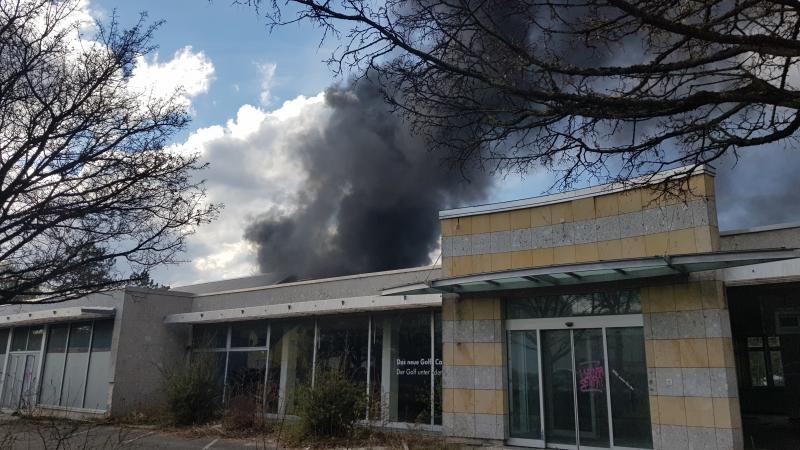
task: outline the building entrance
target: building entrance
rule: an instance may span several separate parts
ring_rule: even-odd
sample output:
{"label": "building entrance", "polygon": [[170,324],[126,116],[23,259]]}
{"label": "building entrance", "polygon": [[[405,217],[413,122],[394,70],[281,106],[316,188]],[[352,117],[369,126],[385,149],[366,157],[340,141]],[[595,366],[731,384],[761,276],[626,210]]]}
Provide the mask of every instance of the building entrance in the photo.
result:
{"label": "building entrance", "polygon": [[506,324],[509,380],[509,419],[511,444],[538,447],[573,449],[612,448],[652,448],[652,436],[649,413],[648,387],[641,314],[628,315],[507,320]]}

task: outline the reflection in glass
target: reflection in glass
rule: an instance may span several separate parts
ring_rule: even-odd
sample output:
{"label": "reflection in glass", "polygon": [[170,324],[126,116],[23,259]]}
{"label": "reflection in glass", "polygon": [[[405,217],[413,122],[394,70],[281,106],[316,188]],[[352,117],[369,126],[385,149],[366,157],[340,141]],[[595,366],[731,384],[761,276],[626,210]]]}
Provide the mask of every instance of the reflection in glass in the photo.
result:
{"label": "reflection in glass", "polygon": [[513,298],[506,301],[507,318],[514,319],[599,315],[637,314],[641,312],[641,303],[638,291],[634,290],[619,290],[615,291],[574,294],[537,296],[530,298]]}
{"label": "reflection in glass", "polygon": [[193,327],[192,334],[192,341],[193,348],[200,349],[207,349],[214,348],[219,349],[226,348],[227,342],[228,324],[207,324],[205,325],[197,325]]}
{"label": "reflection in glass", "polygon": [[366,385],[367,372],[368,334],[369,321],[367,316],[355,316],[353,317],[335,317],[319,318],[318,323],[319,342],[317,353],[317,374],[327,371],[339,372],[352,381]]}
{"label": "reflection in glass", "polygon": [[108,402],[109,381],[111,377],[110,358],[113,327],[113,320],[104,320],[94,322],[94,329],[92,339],[90,359],[87,377],[87,383],[84,404],[84,408],[100,410],[106,410]]}
{"label": "reflection in glass", "polygon": [[70,328],[68,347],[61,394],[61,405],[71,407],[82,407],[85,383],[86,368],[89,360],[89,348],[91,339],[92,327],[92,322],[84,322],[82,323],[73,323]]}
{"label": "reflection in glass", "polygon": [[290,414],[294,412],[295,391],[302,386],[311,386],[313,371],[314,320],[300,321],[272,322],[270,333],[275,337],[275,343],[271,350],[279,354],[280,360],[279,386],[281,386],[281,392],[279,392],[279,403],[285,404],[285,412]]}
{"label": "reflection in glass", "polygon": [[755,351],[749,351],[749,362],[751,386],[758,387],[767,386],[767,373],[764,352],[760,350]]}
{"label": "reflection in glass", "polygon": [[68,324],[60,324],[49,326],[48,340],[46,348],[39,403],[46,405],[59,405],[62,379],[64,372],[64,366],[66,359],[66,347],[68,328]]}
{"label": "reflection in glass", "polygon": [[784,376],[782,360],[781,351],[777,350],[773,350],[769,352],[770,354],[770,362],[772,377],[773,386],[781,387],[784,386]]}
{"label": "reflection in glass", "polygon": [[430,374],[431,342],[431,316],[429,312],[422,313],[408,313],[388,319],[384,323],[384,339],[389,335],[391,346],[389,369],[389,399],[388,403],[390,410],[389,417],[391,421],[407,422],[427,424],[431,423],[431,378]]}
{"label": "reflection in glass", "polygon": [[[231,327],[231,348],[250,347],[262,347],[266,346],[267,332],[267,325],[266,321],[250,321],[246,322],[234,323]],[[222,346],[225,346],[223,341]]]}
{"label": "reflection in glass", "polygon": [[576,434],[573,385],[574,379],[572,364],[570,330],[541,330],[542,376],[545,417],[545,434],[547,442],[565,444],[575,444]]}
{"label": "reflection in glass", "polygon": [[12,332],[11,351],[25,351],[28,337],[29,327],[17,327],[19,328],[14,328]]}
{"label": "reflection in glass", "polygon": [[433,314],[434,326],[434,396],[433,406],[434,418],[433,425],[442,425],[442,323],[441,312],[438,311]]}
{"label": "reflection in glass", "polygon": [[229,353],[226,383],[226,394],[228,401],[236,401],[238,406],[245,406],[255,409],[257,405],[261,405],[263,398],[267,351],[235,351]]}
{"label": "reflection in glass", "polygon": [[540,405],[538,355],[536,331],[508,331],[508,363],[509,385],[509,421],[510,435],[515,438],[536,439],[541,439],[541,428]]}
{"label": "reflection in glass", "polygon": [[579,441],[582,446],[609,447],[609,439],[605,365],[603,346],[603,337],[601,329],[581,329],[573,331],[575,368],[575,384],[577,391],[577,398],[579,433]]}
{"label": "reflection in glass", "polygon": [[383,333],[382,320],[373,318],[371,321],[372,327],[370,335],[371,340],[369,374],[370,378],[368,395],[369,393],[368,416],[369,420],[379,420],[382,416],[382,376],[383,346]]}
{"label": "reflection in glass", "polygon": [[606,330],[612,415],[613,433],[615,446],[642,448],[652,448],[652,437],[649,410],[648,383],[647,379],[643,330],[639,327],[627,327],[623,328],[610,328]]}

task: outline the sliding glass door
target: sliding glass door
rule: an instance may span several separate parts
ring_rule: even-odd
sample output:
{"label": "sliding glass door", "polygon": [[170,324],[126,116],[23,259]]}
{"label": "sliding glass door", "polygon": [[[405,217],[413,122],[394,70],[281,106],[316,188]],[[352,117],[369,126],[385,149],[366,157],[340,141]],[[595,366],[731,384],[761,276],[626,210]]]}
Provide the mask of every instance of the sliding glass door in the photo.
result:
{"label": "sliding glass door", "polygon": [[648,400],[648,391],[641,318],[617,316],[606,320],[602,317],[584,318],[567,322],[557,319],[510,320],[508,325],[509,403],[509,421],[511,438],[514,444],[568,449],[589,448],[652,448]]}

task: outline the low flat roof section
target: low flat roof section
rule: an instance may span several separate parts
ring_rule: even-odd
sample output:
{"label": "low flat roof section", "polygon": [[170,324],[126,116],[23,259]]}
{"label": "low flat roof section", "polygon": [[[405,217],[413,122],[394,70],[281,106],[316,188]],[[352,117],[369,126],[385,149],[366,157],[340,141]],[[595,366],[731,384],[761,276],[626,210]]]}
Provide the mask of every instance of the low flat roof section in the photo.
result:
{"label": "low flat roof section", "polygon": [[441,293],[410,296],[401,295],[393,296],[383,296],[379,295],[297,302],[251,307],[246,307],[204,311],[169,315],[164,318],[164,323],[171,324],[196,324],[222,322],[295,317],[334,314],[432,307],[441,306]]}
{"label": "low flat roof section", "polygon": [[0,316],[0,328],[5,327],[20,326],[60,322],[86,320],[109,318],[115,316],[115,307],[92,307],[84,306],[82,307],[69,307],[49,309]]}
{"label": "low flat roof section", "polygon": [[480,274],[436,280],[383,290],[382,295],[425,295],[433,293],[462,293],[485,292],[519,289],[531,289],[547,287],[579,285],[661,277],[750,265],[800,258],[800,249],[783,249],[714,252],[669,256],[659,256],[587,263],[558,265]]}

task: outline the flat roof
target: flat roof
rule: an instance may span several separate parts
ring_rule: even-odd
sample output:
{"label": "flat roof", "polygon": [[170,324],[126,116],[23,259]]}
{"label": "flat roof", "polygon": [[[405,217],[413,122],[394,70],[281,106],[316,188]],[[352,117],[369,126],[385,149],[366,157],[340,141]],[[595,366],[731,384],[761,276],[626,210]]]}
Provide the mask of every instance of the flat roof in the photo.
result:
{"label": "flat roof", "polygon": [[5,315],[0,315],[0,328],[5,327],[72,321],[107,318],[114,317],[115,313],[115,307],[85,306],[77,307],[66,307],[43,310],[21,313]]}
{"label": "flat roof", "polygon": [[[509,211],[557,203],[619,192],[644,185],[651,185],[660,183],[670,177],[678,179],[688,176],[685,172],[692,166],[684,166],[677,168],[635,178],[625,182],[609,183],[561,193],[509,201],[471,206],[439,211],[439,219],[462,217],[497,212]],[[712,167],[707,165],[699,165],[692,171],[691,175],[709,174],[714,176],[715,172]]]}
{"label": "flat roof", "polygon": [[800,258],[800,249],[776,249],[715,252],[668,256],[658,256],[586,263],[556,265],[536,268],[512,270],[441,279],[383,290],[381,295],[415,295],[437,293],[463,293],[482,292],[589,284],[662,277],[791,259]]}

